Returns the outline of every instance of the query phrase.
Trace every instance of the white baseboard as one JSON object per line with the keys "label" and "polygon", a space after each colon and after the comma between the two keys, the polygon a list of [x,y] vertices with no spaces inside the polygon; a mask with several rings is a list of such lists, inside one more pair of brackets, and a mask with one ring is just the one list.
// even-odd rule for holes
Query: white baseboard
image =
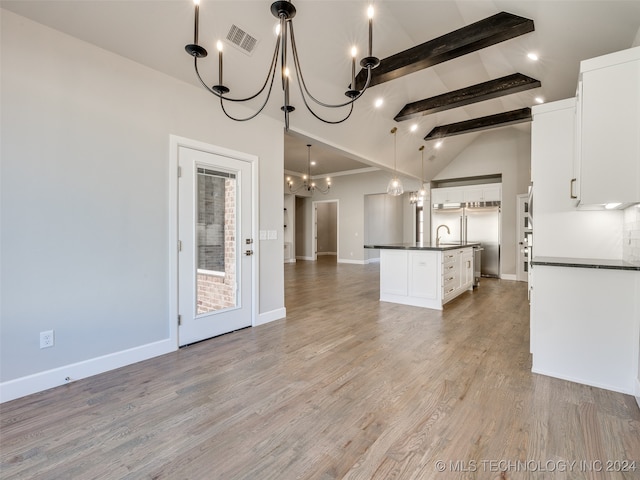
{"label": "white baseboard", "polygon": [[286,317],[286,308],[282,308],[276,309],[271,311],[259,314],[253,326],[255,327],[261,325],[277,320],[281,319]]}
{"label": "white baseboard", "polygon": [[53,388],[65,384],[132,364],[174,351],[178,348],[174,341],[167,339],[153,343],[71,364],[8,381],[0,384],[0,403],[8,401]]}
{"label": "white baseboard", "polygon": [[380,263],[380,257],[376,257],[378,258],[371,258],[366,260],[365,263],[367,264],[376,263]]}
{"label": "white baseboard", "polygon": [[320,256],[327,255],[331,255],[336,256],[337,254],[337,252],[318,252],[317,255]]}
{"label": "white baseboard", "polygon": [[513,274],[501,274],[500,277],[503,280],[517,281],[517,275]]}
{"label": "white baseboard", "polygon": [[337,263],[353,264],[365,264],[365,260],[358,260],[346,259],[342,259],[338,258],[337,261]]}
{"label": "white baseboard", "polygon": [[588,385],[594,387],[625,394],[630,395],[634,395],[632,388],[628,389],[620,386],[614,385],[603,384],[599,382],[594,382],[584,379],[579,378],[575,378],[570,376],[558,374],[533,367],[531,371],[534,373],[543,375],[568,381],[584,385]]}
{"label": "white baseboard", "polygon": [[298,260],[304,260],[313,261],[314,259],[313,257],[299,256],[294,257]]}

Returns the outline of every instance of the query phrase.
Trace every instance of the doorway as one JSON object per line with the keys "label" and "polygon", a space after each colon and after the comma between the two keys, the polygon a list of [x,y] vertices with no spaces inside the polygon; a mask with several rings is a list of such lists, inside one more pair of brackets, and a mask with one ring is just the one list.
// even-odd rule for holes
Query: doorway
{"label": "doorway", "polygon": [[177,151],[179,174],[177,198],[178,202],[178,311],[179,317],[178,344],[182,346],[252,325],[253,313],[253,292],[254,250],[252,228],[253,218],[252,165],[251,161],[197,148],[179,145]]}
{"label": "doorway", "polygon": [[312,237],[313,245],[312,249],[314,260],[317,260],[318,255],[331,255],[338,258],[338,240],[339,236],[338,229],[338,200],[328,200],[326,201],[314,201],[313,206],[314,216]]}

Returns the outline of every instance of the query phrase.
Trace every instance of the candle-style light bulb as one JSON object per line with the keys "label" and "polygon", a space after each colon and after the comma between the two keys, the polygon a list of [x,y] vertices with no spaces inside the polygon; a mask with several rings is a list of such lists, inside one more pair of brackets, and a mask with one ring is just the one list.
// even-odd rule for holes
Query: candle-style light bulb
{"label": "candle-style light bulb", "polygon": [[200,0],[194,0],[195,9],[194,30],[194,45],[198,45],[198,41],[199,21],[199,8]]}
{"label": "candle-style light bulb", "polygon": [[352,62],[352,69],[351,88],[354,89],[355,87],[356,67],[356,63],[357,49],[354,45],[351,50]]}
{"label": "candle-style light bulb", "polygon": [[367,12],[369,21],[368,24],[369,42],[368,46],[369,46],[368,54],[370,58],[372,55],[372,46],[373,40],[372,29],[372,25],[374,13],[374,10],[372,5],[370,5]]}
{"label": "candle-style light bulb", "polygon": [[217,49],[219,54],[219,85],[223,86],[223,46],[222,42],[218,39],[216,46]]}

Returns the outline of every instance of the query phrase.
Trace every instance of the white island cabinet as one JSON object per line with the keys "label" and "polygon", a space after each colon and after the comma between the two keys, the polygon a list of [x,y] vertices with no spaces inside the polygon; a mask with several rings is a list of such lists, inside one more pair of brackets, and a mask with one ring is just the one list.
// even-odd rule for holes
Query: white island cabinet
{"label": "white island cabinet", "polygon": [[474,277],[473,246],[478,244],[469,244],[459,245],[433,246],[429,244],[418,244],[370,245],[364,247],[380,249],[380,300],[390,302],[427,308],[442,310],[443,305],[468,290],[472,290]]}

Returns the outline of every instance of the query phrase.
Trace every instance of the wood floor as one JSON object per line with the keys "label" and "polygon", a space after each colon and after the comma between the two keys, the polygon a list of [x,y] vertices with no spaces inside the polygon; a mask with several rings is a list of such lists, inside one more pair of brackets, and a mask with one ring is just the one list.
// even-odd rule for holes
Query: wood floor
{"label": "wood floor", "polygon": [[528,307],[525,283],[483,279],[478,290],[464,294],[440,311],[378,302],[378,265],[337,264],[329,259],[285,265],[287,318],[252,329],[247,329],[196,344],[170,354],[1,405],[1,478],[50,479],[343,479],[399,479],[500,478],[527,479],[640,478],[640,410],[632,397],[532,374],[528,344]]}

